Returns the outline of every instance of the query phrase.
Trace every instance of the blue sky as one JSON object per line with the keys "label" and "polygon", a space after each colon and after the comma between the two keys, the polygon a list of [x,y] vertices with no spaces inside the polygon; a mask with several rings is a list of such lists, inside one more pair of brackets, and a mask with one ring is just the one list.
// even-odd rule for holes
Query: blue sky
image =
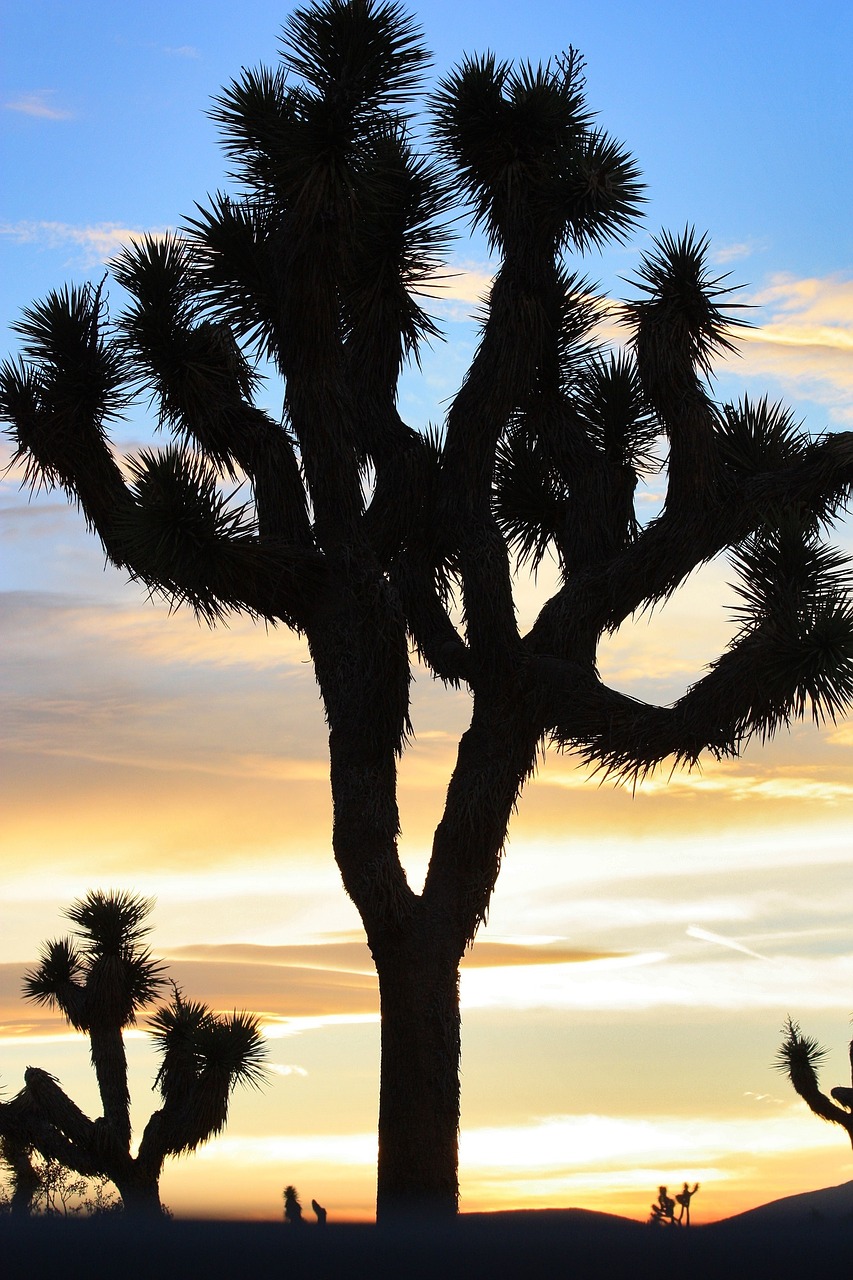
{"label": "blue sky", "polygon": [[[18,1000],[19,969],[61,925],[59,911],[77,893],[114,884],[158,895],[154,940],[193,995],[264,1012],[277,1073],[265,1100],[238,1098],[226,1138],[166,1176],[164,1198],[180,1211],[204,1204],[275,1217],[285,1180],[341,1212],[370,1213],[378,1056],[375,991],[356,918],[331,863],[323,720],[302,647],[286,634],[267,635],[241,620],[212,635],[150,603],[112,571],[60,494],[27,505],[14,472],[0,482],[0,784],[5,815],[0,842],[0,1079],[8,1090],[32,1059],[54,1072],[94,1108],[84,1046]],[[465,1011],[462,1196],[464,1208],[572,1203],[643,1215],[659,1181],[702,1180],[705,1216],[853,1176],[849,1150],[803,1111],[769,1067],[788,1010],[834,1048],[831,1085],[842,1081],[853,987],[849,863],[853,730],[844,725],[820,736],[807,726],[741,762],[649,784],[635,797],[584,781],[570,760],[549,760],[521,806],[490,920],[462,982]],[[591,258],[583,268],[614,296],[656,230],[693,224],[710,234],[716,263],[741,283],[758,327],[721,372],[717,392],[784,395],[814,430],[853,428],[853,244],[849,62],[853,24],[848,4],[453,4],[433,1],[417,11],[440,74],[464,51],[544,60],[572,44],[587,57],[589,98],[603,125],[633,148],[648,184],[647,217],[630,244]],[[5,332],[23,305],[67,280],[100,279],[104,260],[131,234],[173,227],[225,179],[207,104],[240,66],[273,61],[284,8],[270,4],[106,4],[5,4],[0,213],[0,318]],[[655,619],[624,628],[603,657],[603,671],[620,687],[667,702],[726,642],[725,566],[711,565]],[[403,852],[417,876],[467,703],[421,679],[415,692],[416,745],[402,767]],[[481,241],[456,245],[452,296],[439,305],[448,337],[403,384],[400,404],[414,423],[434,419],[461,379],[475,339],[470,310],[491,268]],[[129,446],[147,441],[151,429],[141,409],[119,434]],[[139,1096],[148,1104],[146,1044],[133,1041]],[[529,613],[547,585],[519,583],[519,607]]]}

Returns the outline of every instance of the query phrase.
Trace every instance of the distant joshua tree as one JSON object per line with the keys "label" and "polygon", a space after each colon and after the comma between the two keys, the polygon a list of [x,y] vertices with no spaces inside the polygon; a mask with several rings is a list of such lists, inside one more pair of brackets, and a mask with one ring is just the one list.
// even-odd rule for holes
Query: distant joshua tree
{"label": "distant joshua tree", "polygon": [[317,1217],[318,1225],[325,1226],[327,1221],[327,1210],[314,1199],[312,1199],[311,1204],[312,1209]]}
{"label": "distant joshua tree", "polygon": [[164,1101],[145,1126],[136,1156],[131,1155],[130,1093],[123,1032],[168,984],[163,967],[142,943],[152,902],[133,894],[96,891],[73,903],[66,914],[76,927],[73,937],[47,943],[37,966],[24,977],[24,997],[60,1010],[70,1024],[88,1036],[104,1115],[93,1121],[64,1093],[57,1080],[41,1068],[27,1067],[24,1088],[8,1102],[0,1103],[0,1128],[4,1161],[13,1179],[12,1211],[27,1213],[38,1190],[34,1153],[86,1178],[107,1178],[118,1188],[125,1211],[160,1213],[159,1178],[166,1158],[192,1151],[226,1126],[230,1094],[237,1083],[259,1086],[263,1078],[263,1042],[256,1017],[241,1012],[221,1018],[202,1003],[186,1000],[175,983],[171,1002],[155,1010],[148,1025],[162,1059],[155,1083]]}
{"label": "distant joshua tree", "polygon": [[690,1189],[688,1183],[685,1181],[681,1192],[676,1195],[675,1199],[679,1206],[679,1209],[677,1221],[688,1227],[690,1226],[690,1204],[693,1197],[698,1192],[699,1188],[698,1182]]}
{"label": "distant joshua tree", "polygon": [[676,1225],[675,1212],[675,1202],[668,1194],[667,1186],[660,1185],[658,1200],[652,1204],[649,1222],[653,1224]]}
{"label": "distant joshua tree", "polygon": [[[820,1090],[817,1071],[827,1052],[815,1039],[803,1035],[799,1024],[789,1017],[783,1028],[784,1039],[780,1047],[775,1064],[779,1070],[788,1076],[795,1090],[817,1116],[843,1127],[853,1146],[853,1088],[846,1086],[831,1088],[829,1098]],[[853,1039],[849,1046],[851,1070],[851,1083],[853,1083]]]}
{"label": "distant joshua tree", "polygon": [[285,1187],[283,1194],[284,1200],[284,1221],[290,1225],[304,1225],[304,1220],[302,1214],[302,1209],[297,1190],[292,1184]]}

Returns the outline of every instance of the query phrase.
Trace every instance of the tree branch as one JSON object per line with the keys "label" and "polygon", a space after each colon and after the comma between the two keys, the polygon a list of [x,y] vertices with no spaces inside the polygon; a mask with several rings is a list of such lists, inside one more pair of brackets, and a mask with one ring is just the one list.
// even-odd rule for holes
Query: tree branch
{"label": "tree branch", "polygon": [[617,776],[643,777],[670,756],[678,763],[695,764],[705,749],[718,758],[736,754],[752,736],[769,737],[810,708],[814,720],[834,719],[853,702],[853,609],[830,599],[816,607],[810,616],[771,616],[745,630],[702,678],[669,708],[647,704],[607,688],[585,665],[540,657],[532,664],[545,692],[546,730],[560,747],[580,750],[588,761]]}

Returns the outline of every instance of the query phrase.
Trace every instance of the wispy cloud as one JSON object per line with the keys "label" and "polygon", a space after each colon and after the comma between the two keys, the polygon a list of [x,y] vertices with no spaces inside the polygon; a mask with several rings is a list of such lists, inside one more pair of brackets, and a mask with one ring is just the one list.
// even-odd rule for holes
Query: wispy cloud
{"label": "wispy cloud", "polygon": [[787,274],[778,274],[746,300],[761,310],[755,315],[756,326],[740,334],[739,355],[727,363],[731,371],[750,377],[768,377],[780,382],[786,394],[809,398],[825,407],[841,423],[853,423],[853,278],[840,275],[800,278]]}
{"label": "wispy cloud", "polygon": [[85,226],[78,226],[58,221],[38,220],[23,220],[16,223],[0,223],[0,236],[19,244],[28,244],[46,250],[65,249],[76,250],[82,265],[91,265],[108,260],[127,244],[140,241],[146,234],[165,235],[166,228],[146,229],[125,227],[122,223],[106,222]]}
{"label": "wispy cloud", "polygon": [[[567,1115],[546,1117],[524,1125],[463,1129],[460,1138],[460,1163],[463,1177],[488,1169],[527,1171],[565,1170],[616,1165],[624,1161],[669,1165],[682,1162],[689,1168],[713,1163],[732,1149],[764,1154],[789,1153],[808,1147],[833,1147],[838,1140],[830,1131],[817,1129],[810,1118],[791,1107],[779,1123],[769,1123],[764,1116],[689,1121],[680,1116],[642,1118],[598,1115]],[[324,1135],[223,1135],[200,1149],[197,1158],[210,1161],[226,1159],[239,1164],[342,1161],[349,1163],[369,1163],[375,1159],[376,1139],[373,1133]]]}
{"label": "wispy cloud", "polygon": [[178,46],[163,46],[163,53],[168,56],[196,60],[201,58],[201,54],[199,49],[192,45],[185,44]]}
{"label": "wispy cloud", "polygon": [[56,121],[72,118],[74,113],[68,110],[55,105],[52,100],[56,92],[50,88],[23,93],[14,98],[3,103],[4,110],[14,111],[35,118]]}
{"label": "wispy cloud", "polygon": [[747,258],[764,246],[756,242],[750,241],[746,242],[737,242],[713,247],[711,254],[713,262],[719,265],[724,265]]}
{"label": "wispy cloud", "polygon": [[451,321],[468,321],[475,315],[489,293],[494,277],[494,268],[487,263],[461,261],[453,262],[425,283],[418,295],[429,301],[428,309]]}

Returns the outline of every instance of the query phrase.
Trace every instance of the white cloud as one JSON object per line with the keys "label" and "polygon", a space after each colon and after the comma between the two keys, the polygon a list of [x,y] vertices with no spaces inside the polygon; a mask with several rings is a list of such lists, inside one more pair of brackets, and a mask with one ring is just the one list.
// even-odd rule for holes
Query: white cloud
{"label": "white cloud", "polygon": [[[838,1137],[830,1128],[817,1126],[812,1117],[793,1106],[771,1116],[763,1111],[754,1117],[695,1120],[667,1116],[644,1118],[595,1115],[554,1115],[522,1125],[462,1129],[460,1136],[460,1172],[463,1179],[484,1170],[543,1172],[642,1162],[656,1168],[676,1164],[693,1170],[699,1165],[711,1165],[734,1152],[750,1151],[754,1156],[786,1154],[838,1145]],[[303,1163],[372,1164],[376,1157],[376,1136],[372,1133],[350,1134],[249,1136],[232,1134],[219,1137],[199,1150],[198,1160],[251,1165],[293,1165]]]}
{"label": "white cloud", "polygon": [[197,47],[190,45],[183,45],[179,46],[164,46],[163,51],[167,56],[184,58],[196,60],[201,58],[201,54]]}
{"label": "white cloud", "polygon": [[56,121],[72,118],[73,114],[71,111],[52,105],[51,99],[56,92],[55,90],[44,89],[21,94],[13,99],[3,103],[3,108],[36,118]]}
{"label": "white cloud", "polygon": [[714,263],[724,265],[750,257],[755,252],[762,247],[759,243],[750,242],[738,242],[725,245],[716,246],[712,249],[711,256]]}
{"label": "white cloud", "polygon": [[19,244],[30,244],[43,249],[54,249],[73,248],[78,250],[82,265],[91,265],[108,260],[127,244],[140,241],[145,234],[164,235],[166,228],[147,229],[129,228],[119,223],[106,222],[85,226],[78,226],[58,221],[38,220],[24,220],[13,223],[0,223],[0,236]]}
{"label": "white cloud", "polygon": [[697,946],[695,958],[677,957],[658,950],[566,965],[540,965],[532,982],[530,970],[501,968],[463,970],[461,977],[462,1009],[553,1009],[611,1013],[669,1008],[731,1012],[747,1010],[774,1012],[788,1008],[800,1011],[833,1010],[847,1006],[853,973],[853,956],[807,958],[781,955],[770,960],[711,958]]}
{"label": "white cloud", "polygon": [[786,395],[806,397],[826,407],[834,419],[845,424],[853,424],[853,279],[842,275],[802,278],[783,273],[776,275],[747,300],[761,311],[754,315],[755,327],[741,333],[738,346],[739,356],[724,362],[730,372],[751,378],[772,378],[780,383]]}

